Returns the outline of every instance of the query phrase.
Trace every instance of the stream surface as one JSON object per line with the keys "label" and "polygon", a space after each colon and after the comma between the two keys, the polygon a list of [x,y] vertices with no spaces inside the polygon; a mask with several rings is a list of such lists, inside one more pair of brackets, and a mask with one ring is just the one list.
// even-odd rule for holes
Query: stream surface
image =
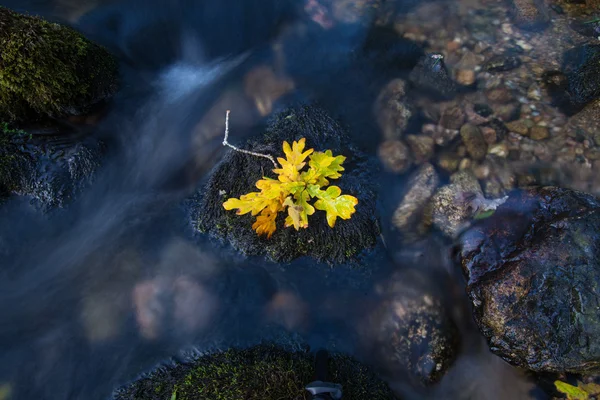
{"label": "stream surface", "polygon": [[[460,287],[464,282],[450,261],[450,241],[425,239],[420,250],[406,252],[384,236],[375,250],[361,257],[362,268],[321,264],[307,258],[283,265],[239,255],[227,245],[194,232],[186,203],[224,152],[220,136],[198,138],[197,128],[224,93],[240,90],[244,75],[254,66],[273,61],[272,43],[308,24],[307,33],[288,43],[286,69],[295,79],[295,88],[282,103],[317,100],[346,123],[353,141],[374,156],[380,140],[372,115],[373,89],[398,73],[407,74],[421,55],[411,40],[392,50],[397,58],[391,69],[372,66],[386,57],[386,48],[363,51],[368,29],[355,25],[318,34],[315,15],[307,16],[303,2],[251,0],[191,1],[128,0],[71,2],[66,0],[0,2],[19,11],[26,9],[52,19],[70,22],[84,34],[110,49],[122,64],[122,87],[105,118],[86,133],[107,142],[108,153],[92,185],[65,208],[42,214],[31,207],[28,199],[14,197],[0,208],[0,236],[11,249],[0,270],[0,382],[10,382],[14,399],[108,399],[113,390],[170,358],[185,359],[207,351],[272,339],[284,343],[304,342],[315,348],[324,347],[362,357],[359,331],[374,302],[377,284],[385,280],[400,262],[452,276]],[[490,354],[469,317],[462,317],[463,352],[445,380],[428,395],[432,398],[531,398],[530,385],[509,366]],[[230,141],[237,144],[265,127],[265,118],[233,109]],[[408,386],[396,385],[406,398],[423,398]],[[415,2],[404,2],[403,13],[414,9]],[[387,185],[389,175],[381,175],[382,185]]]}

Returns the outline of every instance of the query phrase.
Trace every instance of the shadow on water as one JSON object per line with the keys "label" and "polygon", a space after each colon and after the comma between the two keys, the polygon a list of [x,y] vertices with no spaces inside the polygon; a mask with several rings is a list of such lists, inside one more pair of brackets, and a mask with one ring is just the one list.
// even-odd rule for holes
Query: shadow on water
{"label": "shadow on water", "polygon": [[[238,85],[247,69],[272,56],[270,47],[276,36],[294,31],[302,3],[294,1],[94,1],[39,1],[0,2],[17,10],[36,12],[59,21],[66,21],[116,54],[123,65],[123,89],[114,101],[109,114],[91,133],[106,140],[111,150],[93,184],[67,208],[42,216],[22,200],[12,199],[0,211],[0,231],[7,240],[0,287],[0,377],[14,383],[14,396],[19,399],[103,399],[109,397],[112,389],[183,350],[200,352],[273,338],[279,341],[293,331],[314,347],[324,346],[360,355],[357,327],[372,303],[375,283],[386,279],[394,262],[379,243],[377,251],[363,262],[370,266],[368,271],[347,267],[330,268],[303,258],[285,266],[239,256],[228,247],[192,234],[182,202],[221,156],[221,137],[195,139],[195,128],[223,92]],[[347,31],[335,31],[323,36],[303,36],[287,57],[291,73],[297,77],[298,97],[316,98],[346,120],[352,132],[375,131],[371,118],[355,118],[369,114],[373,99],[388,79],[385,70],[373,71],[368,60],[390,50],[370,47],[382,33],[369,33],[358,25]],[[396,53],[407,65],[396,64],[394,74],[409,72],[423,52],[409,40]],[[259,131],[263,122],[259,115],[236,121],[232,116],[232,141]],[[459,361],[467,371],[483,364],[492,365],[486,374],[505,370],[493,362],[476,360],[482,352]],[[367,150],[377,145],[369,135],[353,135]],[[399,259],[423,263],[422,255],[404,254]],[[366,61],[355,57],[360,52],[367,54]],[[434,244],[439,249],[448,244]]]}

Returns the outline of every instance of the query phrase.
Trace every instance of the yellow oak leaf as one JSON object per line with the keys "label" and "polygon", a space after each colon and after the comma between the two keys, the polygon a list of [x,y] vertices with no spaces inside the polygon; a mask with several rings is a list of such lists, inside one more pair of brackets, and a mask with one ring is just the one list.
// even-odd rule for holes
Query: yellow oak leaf
{"label": "yellow oak leaf", "polygon": [[304,160],[311,154],[312,154],[314,150],[310,149],[303,151],[305,147],[305,138],[303,138],[298,141],[294,141],[291,146],[287,141],[284,141],[283,146],[283,150],[286,158],[277,157],[277,159],[282,168],[272,170],[279,175],[278,179],[283,182],[293,182],[298,180],[299,172],[306,164]]}
{"label": "yellow oak leaf", "polygon": [[272,212],[269,210],[265,209],[256,219],[252,226],[252,229],[255,230],[258,235],[266,235],[268,240],[276,230],[276,222],[277,212]]}
{"label": "yellow oak leaf", "polygon": [[333,156],[331,151],[328,150],[324,152],[316,152],[311,155],[309,163],[310,168],[308,172],[314,171],[312,175],[314,175],[316,179],[315,181],[311,181],[310,183],[316,183],[323,187],[329,184],[328,178],[331,179],[336,179],[342,176],[340,172],[345,170],[341,165],[345,160],[347,158],[341,155],[337,156]]}
{"label": "yellow oak leaf", "polygon": [[348,220],[355,211],[355,207],[358,203],[358,199],[349,195],[341,195],[341,189],[336,186],[329,186],[325,192],[321,190],[316,194],[318,199],[315,203],[314,207],[319,210],[326,211],[326,217],[329,227],[334,228],[337,217]]}

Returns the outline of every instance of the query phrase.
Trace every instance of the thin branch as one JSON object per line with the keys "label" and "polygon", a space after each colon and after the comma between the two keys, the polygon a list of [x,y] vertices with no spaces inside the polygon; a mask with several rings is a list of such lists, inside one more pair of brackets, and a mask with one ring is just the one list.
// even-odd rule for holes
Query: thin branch
{"label": "thin branch", "polygon": [[254,156],[266,158],[270,160],[273,164],[275,168],[279,168],[279,166],[271,155],[259,153],[241,149],[233,145],[228,142],[229,130],[229,120],[230,110],[226,110],[225,132],[225,136],[223,141],[223,145],[231,148],[236,151]]}

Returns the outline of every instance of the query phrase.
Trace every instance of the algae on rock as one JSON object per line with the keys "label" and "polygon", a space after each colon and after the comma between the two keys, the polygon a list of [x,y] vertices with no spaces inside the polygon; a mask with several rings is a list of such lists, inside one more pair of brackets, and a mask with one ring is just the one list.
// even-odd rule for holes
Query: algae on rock
{"label": "algae on rock", "polygon": [[[115,396],[115,400],[161,400],[170,398],[174,392],[178,400],[212,399],[216,400],[245,399],[273,400],[278,399],[310,399],[311,395],[303,388],[314,379],[313,355],[307,351],[292,351],[285,348],[269,344],[244,349],[233,349],[201,357],[193,362],[160,369],[117,391]],[[390,400],[396,398],[388,386],[372,371],[349,356],[338,354],[331,354],[329,380],[343,385],[344,399],[353,400],[373,399]]]}
{"label": "algae on rock", "polygon": [[28,121],[45,116],[56,117],[86,113],[94,105],[111,96],[117,90],[117,63],[105,49],[91,42],[72,29],[37,17],[19,14],[0,6],[0,120],[11,121]]}

